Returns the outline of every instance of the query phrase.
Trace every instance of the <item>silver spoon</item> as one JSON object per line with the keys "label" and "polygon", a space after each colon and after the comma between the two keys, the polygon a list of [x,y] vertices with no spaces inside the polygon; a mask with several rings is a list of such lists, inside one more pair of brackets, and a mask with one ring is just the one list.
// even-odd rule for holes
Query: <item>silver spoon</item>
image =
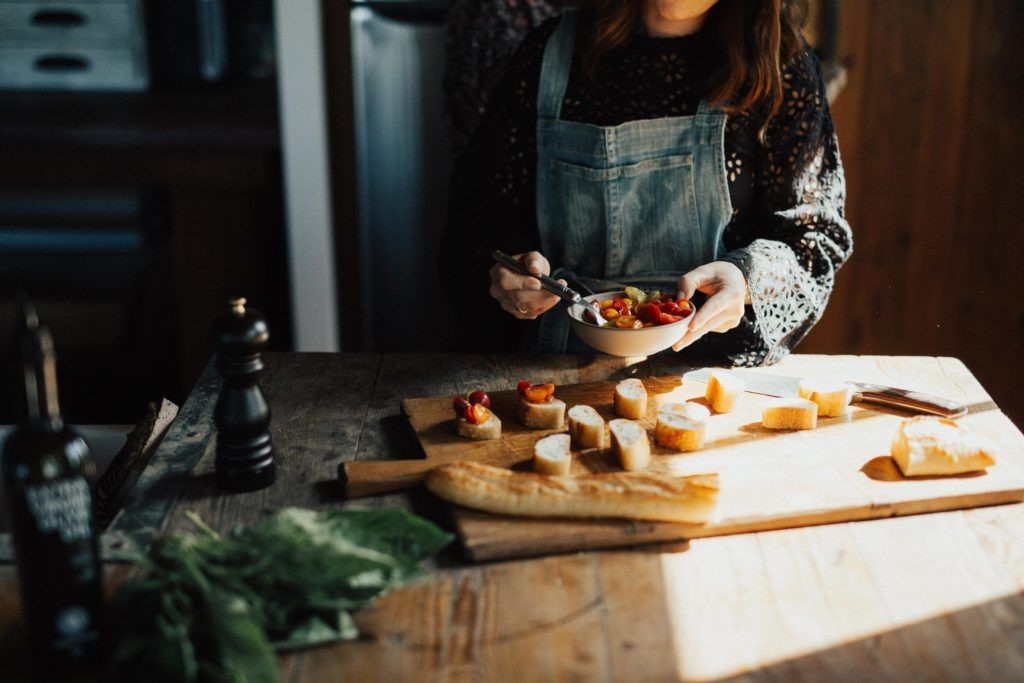
{"label": "silver spoon", "polygon": [[495,250],[490,253],[494,260],[509,269],[522,275],[532,277],[540,281],[542,288],[558,296],[573,305],[592,311],[598,325],[603,325],[607,322],[601,314],[599,302],[585,300],[582,295],[566,285],[563,285],[547,275],[538,275],[530,272],[515,259],[499,250]]}

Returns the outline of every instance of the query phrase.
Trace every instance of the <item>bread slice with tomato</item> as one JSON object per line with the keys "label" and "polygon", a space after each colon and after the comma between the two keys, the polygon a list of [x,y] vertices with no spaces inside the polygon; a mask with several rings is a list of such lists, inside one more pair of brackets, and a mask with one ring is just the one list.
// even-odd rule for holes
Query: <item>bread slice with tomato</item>
{"label": "bread slice with tomato", "polygon": [[519,396],[518,416],[521,423],[525,426],[532,429],[562,429],[565,425],[566,404],[559,399],[554,397],[555,384],[533,384],[524,380],[519,382],[517,389]]}

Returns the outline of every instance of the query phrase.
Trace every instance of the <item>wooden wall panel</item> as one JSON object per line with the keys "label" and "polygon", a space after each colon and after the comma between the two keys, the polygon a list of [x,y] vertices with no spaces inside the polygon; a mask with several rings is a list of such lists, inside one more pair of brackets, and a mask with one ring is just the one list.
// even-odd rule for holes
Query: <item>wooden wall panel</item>
{"label": "wooden wall panel", "polygon": [[850,81],[833,108],[848,184],[847,212],[855,233],[855,254],[840,275],[829,311],[799,350],[806,352],[954,355],[964,360],[1018,425],[1024,424],[1024,398],[1020,393],[1024,346],[1024,306],[1018,294],[1024,281],[1024,221],[1018,203],[1024,192],[1019,160],[1024,151],[1019,123],[1024,102],[1024,70],[1018,34],[1024,23],[1024,4],[1014,0],[900,0],[845,0],[841,12],[839,56],[849,68]]}

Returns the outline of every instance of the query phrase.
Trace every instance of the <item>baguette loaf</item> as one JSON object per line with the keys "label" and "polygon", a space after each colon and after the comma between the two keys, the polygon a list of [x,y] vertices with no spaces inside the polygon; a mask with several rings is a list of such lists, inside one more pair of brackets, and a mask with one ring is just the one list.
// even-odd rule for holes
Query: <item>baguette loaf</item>
{"label": "baguette loaf", "polygon": [[462,461],[436,467],[427,474],[426,487],[437,496],[457,504],[497,514],[549,517],[610,517],[700,524],[713,519],[718,491],[718,474],[710,474],[673,478],[642,473],[606,473],[567,477],[518,472],[467,461]]}
{"label": "baguette loaf", "polygon": [[691,403],[672,403],[664,406],[660,409],[655,429],[655,440],[661,446],[684,452],[689,452],[701,449],[705,443],[707,428],[707,422],[710,416],[709,411],[702,405]]}
{"label": "baguette loaf", "polygon": [[744,392],[745,384],[742,379],[726,371],[710,371],[705,396],[708,402],[716,413],[727,413],[734,409],[737,398]]}
{"label": "baguette loaf", "polygon": [[578,448],[602,448],[606,447],[605,428],[605,421],[592,406],[585,405],[575,405],[567,412],[569,431],[573,444]]}
{"label": "baguette loaf", "polygon": [[811,379],[802,379],[798,386],[798,393],[800,397],[813,401],[818,407],[819,416],[838,417],[845,415],[853,395],[853,387],[847,383],[834,381]]}
{"label": "baguette loaf", "polygon": [[937,417],[920,416],[906,419],[902,422],[891,444],[891,455],[905,476],[930,475],[948,475],[981,470],[995,463],[994,448],[985,438],[967,432],[954,421]]}
{"label": "baguette loaf", "polygon": [[461,417],[456,418],[456,431],[461,437],[477,440],[487,440],[500,438],[501,434],[501,422],[499,418],[492,413],[486,421],[480,424],[474,424]]}
{"label": "baguette loaf", "polygon": [[609,422],[609,427],[613,444],[623,470],[631,471],[643,469],[649,464],[651,455],[650,444],[646,430],[637,422],[625,419],[616,419]]}
{"label": "baguette loaf", "polygon": [[630,378],[620,381],[616,387],[614,395],[614,404],[616,412],[620,417],[634,420],[645,418],[647,410],[647,392],[641,380],[634,378]]}
{"label": "baguette loaf", "polygon": [[522,424],[528,428],[537,429],[563,429],[566,405],[561,399],[551,398],[543,403],[532,403],[520,397],[519,402],[519,417]]}
{"label": "baguette loaf", "polygon": [[534,446],[534,469],[537,473],[551,475],[569,475],[572,461],[570,446],[570,438],[568,434],[560,433],[550,435],[539,439]]}
{"label": "baguette loaf", "polygon": [[797,397],[784,397],[771,400],[763,407],[762,416],[763,427],[770,429],[791,430],[807,430],[816,428],[818,409],[818,405],[809,400]]}

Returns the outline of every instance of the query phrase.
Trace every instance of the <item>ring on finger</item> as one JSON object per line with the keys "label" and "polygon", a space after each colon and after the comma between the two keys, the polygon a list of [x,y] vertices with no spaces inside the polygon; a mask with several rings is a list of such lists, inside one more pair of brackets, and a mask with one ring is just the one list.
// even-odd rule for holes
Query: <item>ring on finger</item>
{"label": "ring on finger", "polygon": [[520,314],[525,315],[530,311],[524,309],[521,304],[518,298],[514,298],[513,300],[516,309]]}

